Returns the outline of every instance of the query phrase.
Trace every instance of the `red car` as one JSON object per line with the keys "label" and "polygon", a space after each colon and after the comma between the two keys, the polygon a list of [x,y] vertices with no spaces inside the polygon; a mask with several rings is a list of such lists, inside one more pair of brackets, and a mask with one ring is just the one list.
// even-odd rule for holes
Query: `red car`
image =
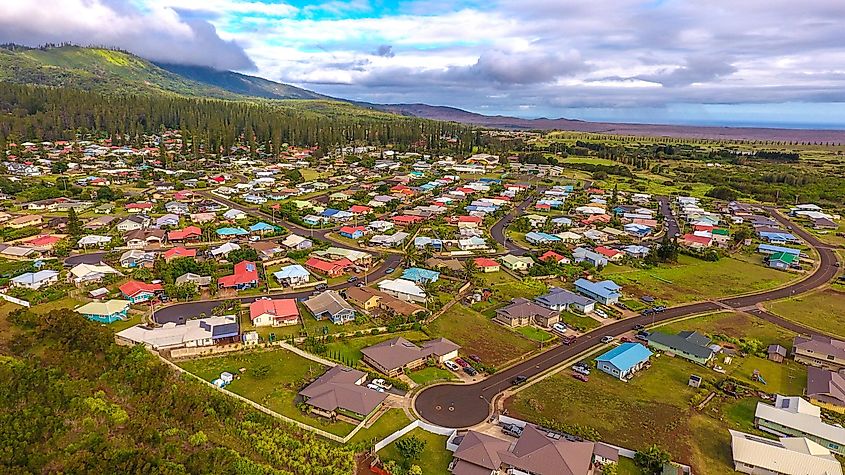
{"label": "red car", "polygon": [[589,380],[588,376],[585,375],[580,373],[574,372],[573,374],[572,372],[572,377],[579,380],[583,382],[588,382]]}
{"label": "red car", "polygon": [[622,337],[620,340],[621,343],[625,343],[630,342],[632,341],[627,337]]}
{"label": "red car", "polygon": [[569,345],[573,344],[576,340],[576,337],[573,335],[569,335],[571,336],[566,336],[562,338],[561,337],[561,342],[565,345]]}
{"label": "red car", "polygon": [[456,358],[454,361],[463,368],[470,366],[467,362],[460,358]]}

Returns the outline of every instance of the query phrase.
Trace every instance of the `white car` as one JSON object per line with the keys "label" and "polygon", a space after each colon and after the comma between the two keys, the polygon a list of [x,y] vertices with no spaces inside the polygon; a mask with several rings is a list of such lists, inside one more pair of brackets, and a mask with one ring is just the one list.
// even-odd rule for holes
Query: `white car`
{"label": "white car", "polygon": [[380,379],[375,379],[371,381],[371,385],[372,384],[386,391],[391,389],[392,385],[388,384],[384,379],[378,378]]}
{"label": "white car", "polygon": [[609,335],[607,336],[602,337],[601,342],[606,344],[612,342],[614,339],[614,337]]}
{"label": "white car", "polygon": [[456,363],[450,360],[446,360],[444,364],[448,368],[453,371],[460,371],[461,367]]}
{"label": "white car", "polygon": [[594,312],[597,315],[602,318],[608,318],[608,314],[603,311],[599,309],[595,309]]}
{"label": "white car", "polygon": [[367,385],[367,388],[379,392],[384,392],[384,389],[372,383],[371,383]]}
{"label": "white car", "polygon": [[567,327],[565,324],[561,323],[556,323],[552,325],[552,329],[557,332],[561,333],[565,333],[567,331]]}

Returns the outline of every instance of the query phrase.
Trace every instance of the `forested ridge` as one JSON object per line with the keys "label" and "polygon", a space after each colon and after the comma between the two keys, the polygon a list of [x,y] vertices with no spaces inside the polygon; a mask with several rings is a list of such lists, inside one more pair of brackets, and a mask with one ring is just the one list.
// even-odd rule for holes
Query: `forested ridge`
{"label": "forested ridge", "polygon": [[0,344],[0,408],[0,473],[195,474],[268,474],[325,475],[353,473],[354,456],[352,447],[334,445],[289,425],[277,421],[195,381],[181,378],[141,347],[125,347],[114,344],[112,332],[68,309],[55,310],[46,315],[36,315],[25,308],[9,314],[11,325]]}
{"label": "forested ridge", "polygon": [[439,151],[469,152],[475,139],[471,128],[457,124],[405,117],[370,111],[346,104],[321,101],[236,101],[191,98],[169,95],[112,95],[74,89],[0,83],[0,147],[11,140],[46,140],[69,139],[92,134],[107,134],[115,138],[117,143],[166,129],[180,129],[195,148],[194,153],[225,153],[243,137],[246,141],[267,146],[268,151],[278,152],[284,143],[300,146],[334,146],[359,144],[390,145],[399,150],[415,148]]}

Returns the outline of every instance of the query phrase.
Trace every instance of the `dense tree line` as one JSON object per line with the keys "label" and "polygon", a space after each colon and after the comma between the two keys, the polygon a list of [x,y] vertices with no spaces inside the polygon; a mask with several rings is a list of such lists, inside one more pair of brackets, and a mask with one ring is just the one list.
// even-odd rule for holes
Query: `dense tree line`
{"label": "dense tree line", "polygon": [[370,112],[342,104],[315,101],[306,105],[281,101],[234,101],[189,98],[165,95],[108,95],[65,88],[52,88],[1,83],[0,92],[0,148],[12,140],[48,140],[71,139],[80,136],[110,136],[116,145],[140,145],[143,134],[158,133],[164,128],[181,130],[185,139],[182,153],[198,155],[210,153],[225,154],[234,145],[245,141],[253,151],[262,145],[267,152],[278,153],[284,143],[299,146],[365,144],[384,146],[390,144],[400,150],[416,147],[462,153],[470,152],[478,137],[464,125]]}
{"label": "dense tree line", "polygon": [[197,382],[181,378],[141,347],[123,347],[115,344],[111,330],[85,319],[69,309],[55,310],[43,316],[23,308],[8,316],[15,336],[1,340],[0,377],[5,382],[0,387],[0,473],[34,473],[265,474],[330,475],[352,473],[354,469],[352,448],[328,444],[309,433],[279,422]]}

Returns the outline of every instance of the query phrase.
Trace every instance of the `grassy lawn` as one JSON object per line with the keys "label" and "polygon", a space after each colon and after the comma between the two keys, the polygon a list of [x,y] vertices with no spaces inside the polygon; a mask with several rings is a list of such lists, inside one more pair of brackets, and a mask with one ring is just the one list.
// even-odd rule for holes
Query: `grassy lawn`
{"label": "grassy lawn", "polygon": [[117,333],[125,329],[129,328],[133,326],[141,323],[141,314],[136,312],[129,312],[129,318],[125,320],[115,322],[108,325],[108,328]]}
{"label": "grassy lawn", "polygon": [[565,323],[566,325],[579,331],[589,331],[601,326],[601,323],[592,317],[584,315],[577,315],[567,311],[562,311],[560,317],[561,321]]}
{"label": "grassy lawn", "polygon": [[494,323],[488,318],[458,303],[452,307],[429,326],[429,333],[434,337],[445,337],[460,345],[462,354],[478,354],[484,363],[497,366],[520,356],[527,354],[536,348],[536,344],[501,326]]}
{"label": "grassy lawn", "polygon": [[[240,376],[227,386],[228,390],[252,400],[288,417],[341,436],[345,435],[351,431],[353,426],[345,422],[332,423],[325,419],[303,414],[296,406],[295,401],[298,391],[309,382],[319,376],[327,369],[323,366],[285,350],[240,352],[236,354],[177,362],[182,368],[208,381],[216,379],[222,372],[227,371]],[[262,377],[255,377],[251,370],[259,367],[269,367],[267,374]],[[245,368],[246,372],[240,373],[240,368]]]}
{"label": "grassy lawn", "polygon": [[436,381],[444,381],[457,380],[450,371],[436,367],[424,367],[426,368],[411,372],[409,376],[414,382],[420,385],[424,385]]}
{"label": "grassy lawn", "polygon": [[327,355],[339,358],[353,365],[357,364],[361,360],[362,356],[361,349],[368,347],[386,340],[398,337],[403,337],[412,342],[418,342],[430,339],[424,332],[411,330],[411,331],[400,332],[389,334],[382,334],[370,336],[354,337],[346,338],[327,344]]}
{"label": "grassy lawn", "polygon": [[[729,375],[751,386],[763,391],[793,396],[802,395],[807,379],[807,370],[805,366],[790,360],[780,364],[755,356],[748,356],[744,358],[735,359],[730,367],[726,367]],[[756,369],[767,383],[752,381],[751,376]]]}
{"label": "grassy lawn", "polygon": [[721,312],[683,320],[659,326],[659,330],[666,333],[675,333],[686,330],[695,330],[708,335],[720,334],[738,338],[744,337],[757,339],[766,344],[779,344],[785,347],[790,347],[795,334],[763,320],[748,314],[727,312]]}
{"label": "grassy lawn", "polygon": [[489,300],[480,302],[473,304],[471,308],[482,313],[486,316],[492,318],[496,309],[508,304],[512,299],[521,297],[523,298],[532,299],[548,291],[548,287],[543,282],[532,279],[519,280],[504,271],[479,274],[478,277],[480,286],[491,289],[493,292]]}
{"label": "grassy lawn", "polygon": [[370,428],[363,428],[353,437],[349,440],[349,444],[364,443],[371,445],[383,439],[389,435],[405,426],[411,422],[402,409],[394,408],[382,414],[376,422]]}
{"label": "grassy lawn", "polygon": [[530,326],[524,326],[516,329],[516,331],[526,337],[536,341],[543,342],[551,340],[554,337],[550,333],[542,329]]}
{"label": "grassy lawn", "polygon": [[[724,258],[717,262],[708,262],[681,255],[677,264],[650,269],[635,269],[610,264],[602,273],[603,277],[613,280],[623,287],[623,293],[638,298],[645,295],[653,296],[662,303],[671,305],[734,295],[777,287],[797,277],[796,275],[764,267],[760,256],[743,256]],[[701,285],[704,281],[709,285]]]}
{"label": "grassy lawn", "polygon": [[[448,473],[448,466],[453,454],[446,449],[445,445],[447,437],[434,434],[418,428],[413,430],[398,440],[414,436],[425,441],[425,447],[419,459],[413,463],[420,466],[423,474],[444,474]],[[397,450],[394,442],[383,449],[379,454],[382,460],[392,460],[401,465],[402,459]]]}
{"label": "grassy lawn", "polygon": [[636,465],[632,459],[623,457],[620,457],[617,466],[617,471],[618,475],[641,475],[642,471]]}
{"label": "grassy lawn", "polygon": [[835,335],[845,337],[845,292],[829,289],[822,291],[765,304],[766,308],[774,313],[812,328]]}

